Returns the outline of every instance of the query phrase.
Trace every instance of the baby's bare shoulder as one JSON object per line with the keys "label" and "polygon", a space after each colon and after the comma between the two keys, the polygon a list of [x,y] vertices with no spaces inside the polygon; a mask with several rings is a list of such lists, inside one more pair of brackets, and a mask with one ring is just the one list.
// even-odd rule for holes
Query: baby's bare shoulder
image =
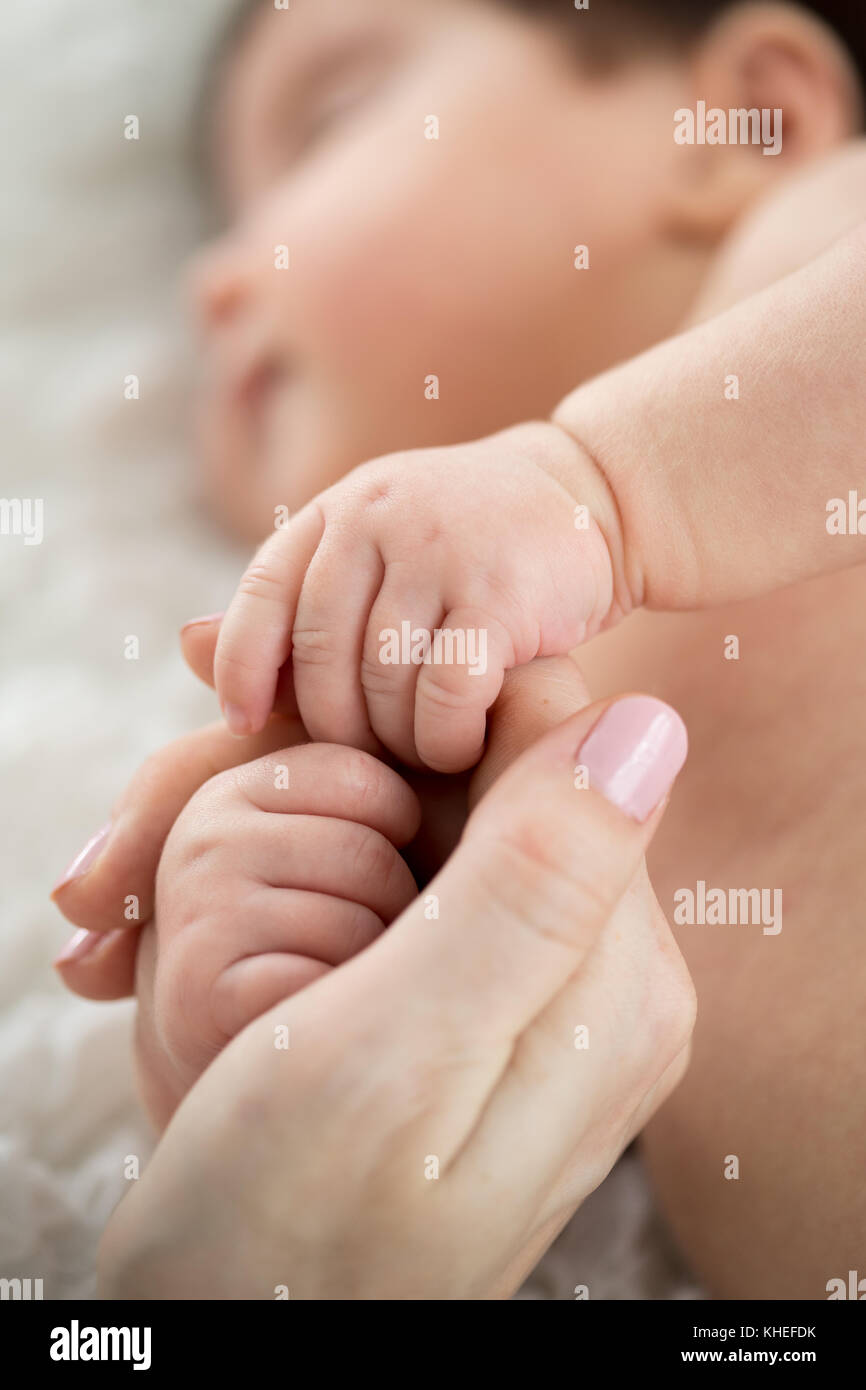
{"label": "baby's bare shoulder", "polygon": [[690,321],[696,323],[707,319],[807,264],[866,219],[866,137],[848,143],[828,157],[815,161],[791,177],[747,213],[724,244]]}

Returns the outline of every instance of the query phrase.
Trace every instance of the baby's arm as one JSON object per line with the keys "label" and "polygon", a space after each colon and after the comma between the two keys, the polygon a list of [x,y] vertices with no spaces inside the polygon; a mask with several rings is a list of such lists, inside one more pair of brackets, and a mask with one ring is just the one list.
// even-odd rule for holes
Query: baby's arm
{"label": "baby's arm", "polygon": [[[862,486],[866,401],[866,220],[812,262],[721,314],[578,389],[559,406],[553,418],[575,436],[601,467],[618,502],[630,592],[636,601],[657,609],[690,609],[757,596],[794,581],[844,568],[866,560],[866,505],[859,532],[849,522],[849,493]],[[833,523],[834,511],[845,517],[845,531]],[[827,510],[833,498],[842,500],[839,509]]]}
{"label": "baby's arm", "polygon": [[[552,425],[528,424],[471,445],[392,456],[356,470],[268,540],[250,565],[222,626],[215,664],[216,686],[228,721],[238,734],[261,729],[272,706],[279,670],[291,655],[300,714],[312,737],[375,749],[377,737],[403,760],[451,772],[473,765],[483,748],[486,718],[507,669],[565,653],[640,605],[681,610],[756,596],[794,581],[859,563],[866,553],[858,528],[842,532],[827,508],[834,498],[847,519],[866,425],[866,223],[811,263],[719,316],[578,389],[555,412]],[[416,635],[438,630],[463,639],[463,660],[416,660]]]}

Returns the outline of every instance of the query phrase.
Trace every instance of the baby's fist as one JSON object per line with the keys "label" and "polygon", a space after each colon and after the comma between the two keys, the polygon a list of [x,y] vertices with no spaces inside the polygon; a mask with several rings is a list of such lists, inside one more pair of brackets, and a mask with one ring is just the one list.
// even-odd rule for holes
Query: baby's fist
{"label": "baby's fist", "polygon": [[265,542],[246,572],[222,624],[214,665],[216,688],[229,725],[237,733],[260,730],[272,709],[279,671],[290,656],[299,713],[312,738],[376,750],[380,741],[408,765],[424,764],[440,772],[462,771],[477,762],[485,739],[486,714],[500,691],[505,671],[541,656],[563,655],[601,629],[616,613],[617,586],[610,538],[616,531],[616,511],[600,472],[571,438],[554,425],[529,423],[465,446],[392,455],[356,469]]}
{"label": "baby's fist", "polygon": [[335,746],[306,743],[213,777],[188,803],[167,840],[157,878],[155,925],[144,929],[138,960],[137,1060],[143,1100],[159,1128],[164,1125],[187,1090],[222,1047],[256,1017],[370,944],[416,895],[414,879],[397,850],[417,832],[420,811],[414,793],[396,773],[366,753]]}

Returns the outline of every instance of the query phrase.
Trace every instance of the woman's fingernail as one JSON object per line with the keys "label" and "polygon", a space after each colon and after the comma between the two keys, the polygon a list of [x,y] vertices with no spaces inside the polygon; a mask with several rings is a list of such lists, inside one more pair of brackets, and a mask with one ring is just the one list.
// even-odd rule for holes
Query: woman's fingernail
{"label": "woman's fingernail", "polygon": [[74,933],[63,949],[55,958],[53,962],[55,966],[81,960],[91,952],[100,942],[105,940],[105,935],[82,928]]}
{"label": "woman's fingernail", "polygon": [[191,619],[184,623],[180,628],[180,632],[184,633],[190,628],[201,625],[212,624],[222,620],[225,615],[224,611]]}
{"label": "woman's fingernail", "polygon": [[71,863],[52,889],[52,895],[72,881],[81,877],[90,870],[104,847],[111,829],[111,822],[107,822],[85,845]]}
{"label": "woman's fingernail", "polygon": [[228,703],[223,706],[223,714],[230,732],[237,737],[249,735],[252,731],[250,722],[244,710],[234,704]]}
{"label": "woman's fingernail", "polygon": [[671,707],[651,697],[635,696],[619,699],[607,709],[585,739],[578,753],[580,763],[587,769],[590,785],[631,818],[643,822],[667,795],[685,761],[688,746],[686,729],[681,718]]}

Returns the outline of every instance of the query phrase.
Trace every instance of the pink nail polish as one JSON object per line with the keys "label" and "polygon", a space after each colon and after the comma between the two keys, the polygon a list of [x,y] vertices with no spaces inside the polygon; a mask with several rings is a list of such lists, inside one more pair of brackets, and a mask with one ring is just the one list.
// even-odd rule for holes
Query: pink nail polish
{"label": "pink nail polish", "polygon": [[631,818],[643,822],[666,796],[685,761],[688,746],[686,729],[679,715],[668,705],[648,696],[630,696],[618,700],[607,709],[585,739],[579,751],[579,761],[588,771],[590,785]]}
{"label": "pink nail polish", "polygon": [[89,954],[100,942],[105,940],[105,934],[90,931],[86,929],[80,929],[74,933],[63,949],[55,958],[53,962],[55,966],[80,960]]}
{"label": "pink nail polish", "polygon": [[212,624],[222,620],[225,615],[225,611],[221,611],[208,615],[194,618],[186,622],[181,626],[180,631],[182,634],[192,627],[202,625]]}
{"label": "pink nail polish", "polygon": [[111,829],[111,822],[107,822],[85,845],[54,886],[52,894],[56,893],[70,882],[81,877],[88,872],[103,849]]}

